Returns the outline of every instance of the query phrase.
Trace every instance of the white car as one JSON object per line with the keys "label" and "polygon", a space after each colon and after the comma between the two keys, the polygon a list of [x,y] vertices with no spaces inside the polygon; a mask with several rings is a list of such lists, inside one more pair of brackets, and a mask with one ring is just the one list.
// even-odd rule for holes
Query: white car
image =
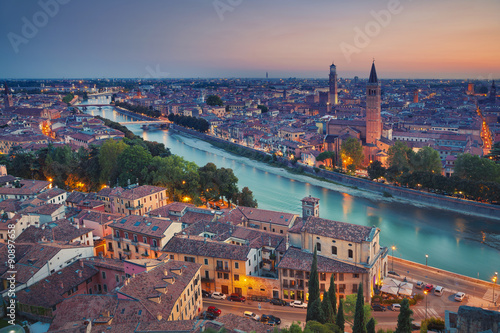
{"label": "white car", "polygon": [[308,304],[303,302],[299,300],[294,301],[290,302],[290,306],[292,307],[303,308],[307,308]]}
{"label": "white car", "polygon": [[218,291],[211,293],[211,296],[213,299],[217,299],[221,300],[226,299],[226,295],[220,292],[216,292]]}
{"label": "white car", "polygon": [[260,316],[250,311],[245,311],[244,313],[244,317],[250,318],[256,321],[260,321]]}
{"label": "white car", "polygon": [[461,292],[457,292],[454,297],[455,301],[461,302],[463,301],[465,297],[465,293]]}
{"label": "white car", "polygon": [[400,311],[401,307],[402,306],[398,303],[393,303],[390,308],[393,311]]}

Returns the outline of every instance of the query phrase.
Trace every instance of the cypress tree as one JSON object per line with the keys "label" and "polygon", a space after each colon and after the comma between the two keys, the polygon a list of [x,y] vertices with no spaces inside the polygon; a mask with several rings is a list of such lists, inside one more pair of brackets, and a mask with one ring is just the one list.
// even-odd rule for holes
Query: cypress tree
{"label": "cypress tree", "polygon": [[329,299],[333,309],[333,316],[336,315],[337,311],[337,307],[336,290],[334,275],[333,273],[331,276],[330,283],[330,285],[328,293]]}
{"label": "cypress tree", "polygon": [[361,282],[359,285],[357,296],[355,312],[354,317],[353,333],[366,333],[365,320],[364,312],[364,308],[363,287]]}
{"label": "cypress tree", "polygon": [[319,281],[317,267],[317,251],[315,246],[314,252],[309,281],[309,296],[307,309],[306,322],[310,320],[315,320],[316,317],[314,312],[311,311],[313,302],[319,299],[320,294],[319,289]]}
{"label": "cypress tree", "polygon": [[375,321],[373,317],[368,321],[368,322],[366,326],[367,332],[368,333],[376,333],[375,328]]}
{"label": "cypress tree", "polygon": [[401,307],[400,312],[398,316],[398,320],[396,329],[395,333],[404,333],[411,332],[413,318],[412,317],[413,312],[410,308],[408,299],[405,298],[401,303]]}
{"label": "cypress tree", "polygon": [[326,323],[334,323],[334,315],[331,302],[330,303],[329,292],[325,292],[323,295],[323,300],[321,304],[324,316],[324,320],[323,324]]}
{"label": "cypress tree", "polygon": [[341,333],[345,331],[345,321],[343,309],[343,302],[340,298],[338,310],[336,318],[336,325],[341,329]]}
{"label": "cypress tree", "polygon": [[318,323],[324,324],[325,322],[325,316],[322,307],[322,303],[320,298],[318,298],[312,303],[311,308],[311,310],[313,317],[312,319],[309,320],[320,322]]}

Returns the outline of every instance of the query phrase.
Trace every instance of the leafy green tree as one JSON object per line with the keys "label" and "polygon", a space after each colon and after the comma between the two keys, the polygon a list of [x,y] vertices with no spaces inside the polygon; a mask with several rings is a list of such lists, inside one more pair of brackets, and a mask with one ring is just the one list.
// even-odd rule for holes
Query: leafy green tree
{"label": "leafy green tree", "polygon": [[401,141],[396,141],[394,145],[389,148],[387,160],[389,168],[393,167],[402,172],[410,170],[410,157],[414,152],[409,148],[405,142]]}
{"label": "leafy green tree", "polygon": [[333,167],[333,166],[335,162],[336,155],[335,152],[331,151],[325,151],[321,153],[316,157],[316,160],[321,162],[325,161],[325,164],[329,167]]}
{"label": "leafy green tree", "polygon": [[355,170],[360,167],[363,162],[364,157],[363,153],[363,149],[360,142],[356,139],[351,137],[346,140],[347,141],[342,142],[341,149],[341,156],[343,163],[344,167],[348,167],[352,164]]}
{"label": "leafy green tree", "polygon": [[339,301],[339,305],[338,309],[335,324],[340,328],[341,332],[344,332],[345,330],[345,320],[343,306],[343,301],[341,298]]}
{"label": "leafy green tree", "polygon": [[259,105],[257,106],[261,111],[261,113],[267,113],[268,111],[268,107],[264,105]]}
{"label": "leafy green tree", "polygon": [[366,329],[367,333],[373,333],[377,332],[375,330],[375,319],[373,318],[371,318],[368,322],[366,326]]}
{"label": "leafy green tree", "polygon": [[73,100],[74,96],[72,93],[70,93],[66,95],[62,100],[63,102],[68,104],[69,106],[69,103]]}
{"label": "leafy green tree", "polygon": [[312,321],[307,322],[303,332],[314,333],[343,333],[337,326],[331,323],[322,324],[316,321],[312,320]]}
{"label": "leafy green tree", "polygon": [[418,171],[425,172],[441,174],[442,166],[441,160],[437,151],[429,146],[426,146],[421,149],[415,154],[410,154],[410,163],[412,171]]}
{"label": "leafy green tree", "polygon": [[353,333],[366,333],[366,325],[364,307],[363,285],[360,282],[358,289],[356,304],[356,307],[354,317]]}
{"label": "leafy green tree", "polygon": [[100,167],[100,182],[105,184],[109,183],[113,183],[111,177],[116,177],[118,173],[118,170],[120,167],[117,162],[120,154],[124,151],[127,146],[123,141],[117,141],[109,139],[102,145],[99,151],[98,155],[98,159]]}
{"label": "leafy green tree", "polygon": [[460,154],[455,162],[454,175],[464,179],[475,181],[487,181],[500,182],[500,165],[489,159],[480,157],[480,156],[468,154]]}
{"label": "leafy green tree", "polygon": [[237,192],[235,199],[235,203],[240,206],[248,207],[257,208],[258,204],[257,205],[257,200],[253,198],[253,193],[248,187],[244,187],[241,192]]}
{"label": "leafy green tree", "polygon": [[216,173],[216,183],[218,184],[221,196],[225,197],[228,203],[229,208],[231,206],[231,202],[235,196],[238,192],[237,181],[238,183],[238,178],[234,174],[232,169],[228,168],[219,168]]}
{"label": "leafy green tree", "polygon": [[141,184],[145,183],[145,182],[148,177],[148,167],[152,159],[152,157],[148,150],[147,150],[141,146],[135,145],[137,146],[129,146],[123,150],[123,152],[117,157],[117,164],[119,165],[118,178],[119,185],[124,186],[138,182]]}
{"label": "leafy green tree", "polygon": [[493,160],[497,162],[497,163],[500,162],[500,141],[498,142],[496,142],[491,149],[489,154],[486,157]]}
{"label": "leafy green tree", "polygon": [[208,202],[214,200],[218,200],[220,196],[220,192],[219,187],[216,181],[216,177],[217,169],[216,165],[213,163],[207,163],[206,165],[198,169],[200,190],[201,197],[205,199],[206,204],[208,207]]}
{"label": "leafy green tree", "polygon": [[224,104],[221,98],[217,95],[209,95],[206,100],[206,104],[212,106],[223,106]]}
{"label": "leafy green tree", "polygon": [[377,179],[381,177],[384,177],[387,171],[380,161],[376,160],[375,160],[368,166],[367,171],[370,179]]}
{"label": "leafy green tree", "polygon": [[306,321],[313,320],[317,320],[317,315],[313,312],[312,305],[320,296],[319,285],[319,280],[317,266],[317,250],[315,246],[314,250],[313,259],[311,266],[310,276],[309,281],[309,296],[307,310]]}
{"label": "leafy green tree", "polygon": [[395,333],[404,333],[411,332],[412,330],[412,323],[413,319],[412,316],[413,312],[410,308],[408,299],[404,298],[402,302],[401,303],[401,308],[398,317],[397,327],[396,328]]}

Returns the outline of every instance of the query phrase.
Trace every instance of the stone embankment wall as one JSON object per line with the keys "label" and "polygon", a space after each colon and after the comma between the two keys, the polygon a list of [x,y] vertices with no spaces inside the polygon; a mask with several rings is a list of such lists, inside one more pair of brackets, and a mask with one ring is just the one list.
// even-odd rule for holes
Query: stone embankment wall
{"label": "stone embankment wall", "polygon": [[[374,182],[370,180],[351,176],[343,174],[320,169],[319,170],[309,166],[301,164],[297,164],[293,167],[300,169],[309,174],[320,177],[348,186],[355,187],[382,194],[387,193],[396,198],[401,198],[413,202],[427,205],[442,209],[452,210],[467,214],[476,215],[480,215],[489,218],[500,219],[500,206],[492,205],[466,200],[405,188]],[[268,155],[267,153],[221,139],[176,125],[171,124],[170,128],[176,131],[188,134],[199,138],[203,140],[218,142],[247,149],[250,151],[264,155]],[[288,161],[283,158],[282,161]]]}

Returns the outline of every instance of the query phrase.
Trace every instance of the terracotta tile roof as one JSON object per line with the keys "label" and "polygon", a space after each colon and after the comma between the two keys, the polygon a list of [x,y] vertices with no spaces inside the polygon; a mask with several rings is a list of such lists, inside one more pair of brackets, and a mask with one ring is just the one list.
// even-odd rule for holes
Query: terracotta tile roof
{"label": "terracotta tile roof", "polygon": [[[144,271],[129,279],[127,283],[117,292],[121,294],[132,298],[141,302],[148,312],[154,316],[160,315],[164,318],[169,318],[175,303],[190,282],[199,272],[201,264],[179,261],[170,260],[148,271]],[[161,293],[154,288],[161,285],[167,288],[166,293]],[[156,303],[148,298],[152,295],[158,295],[160,302]],[[173,283],[165,282],[164,279],[167,276],[171,276],[175,279]],[[175,269],[183,269],[180,275]]]}
{"label": "terracotta tile roof", "polygon": [[173,221],[163,219],[133,215],[129,215],[113,222],[110,225],[111,228],[116,229],[123,230],[150,236],[155,237],[162,237],[167,229],[169,228]]}
{"label": "terracotta tile roof", "polygon": [[98,270],[87,265],[82,265],[78,262],[76,262],[56,272],[23,290],[17,292],[16,297],[21,304],[26,304],[34,306],[40,306],[46,308],[50,308],[58,304],[64,300],[64,294],[67,294],[69,291],[83,283],[88,279],[98,274]]}
{"label": "terracotta tile roof", "polygon": [[66,193],[67,192],[63,190],[58,188],[53,188],[38,195],[37,198],[44,201],[47,201],[60,195],[64,193]]}
{"label": "terracotta tile roof", "polygon": [[229,211],[225,211],[223,215],[219,218],[218,219],[219,222],[224,223],[230,223],[234,225],[238,225],[243,223],[244,222],[248,221],[248,220],[243,213],[239,208],[236,208]]}
{"label": "terracotta tile roof", "polygon": [[78,215],[76,218],[80,224],[84,223],[86,220],[89,221],[96,222],[102,225],[106,224],[111,223],[115,220],[119,219],[123,217],[123,215],[119,214],[100,212],[102,211],[88,210],[82,210]]}
{"label": "terracotta tile roof", "polygon": [[[148,185],[144,185],[133,188],[115,192],[116,193],[111,193],[110,196],[112,195],[125,199],[132,200],[136,200],[144,197],[150,195],[158,193],[167,190],[163,187],[160,187]],[[165,196],[164,199],[168,199]]]}
{"label": "terracotta tile roof", "polygon": [[93,257],[89,258],[81,259],[80,260],[85,262],[85,264],[90,266],[93,267],[100,267],[107,268],[119,271],[124,271],[124,262],[121,260],[103,257]]}
{"label": "terracotta tile roof", "polygon": [[34,214],[41,215],[51,215],[65,205],[61,204],[46,204],[41,206],[33,207],[28,207],[26,208],[22,211],[21,212]]}
{"label": "terracotta tile roof", "polygon": [[[305,252],[296,248],[291,247],[286,251],[277,268],[299,270],[306,271],[310,271],[313,257],[312,253]],[[358,266],[318,255],[318,272],[323,272],[328,273],[328,272],[351,273],[367,273],[367,269]]]}
{"label": "terracotta tile roof", "polygon": [[7,212],[16,212],[21,209],[21,204],[20,200],[16,199],[7,199],[0,202],[0,211]]}
{"label": "terracotta tile roof", "polygon": [[163,252],[196,255],[215,258],[228,259],[246,261],[251,247],[235,245],[203,238],[204,237],[194,236],[178,235],[172,238],[163,248]]}
{"label": "terracotta tile roof", "polygon": [[39,193],[50,185],[50,182],[46,181],[34,180],[20,180],[21,188],[9,187],[0,187],[0,194],[9,195],[34,195]]}
{"label": "terracotta tile roof", "polygon": [[252,208],[239,206],[238,208],[246,218],[250,221],[255,221],[263,223],[270,223],[279,225],[283,226],[287,226],[292,225],[294,220],[297,216],[296,214],[281,212]]}
{"label": "terracotta tile roof", "polygon": [[293,228],[292,232],[297,232],[300,226],[300,232],[306,232],[312,234],[358,243],[369,240],[370,235],[374,228],[372,227],[363,226],[349,223],[330,220],[312,216],[309,216],[303,225],[298,224]]}
{"label": "terracotta tile roof", "polygon": [[94,231],[90,228],[76,228],[70,221],[63,219],[62,220],[54,221],[41,226],[40,228],[33,226],[29,227],[21,233],[16,240],[16,242],[36,243],[40,241],[52,241],[65,242],[78,241],[80,237]]}
{"label": "terracotta tile roof", "polygon": [[216,321],[222,324],[226,332],[227,331],[233,331],[237,330],[247,332],[266,333],[275,331],[272,327],[253,320],[252,319],[243,317],[243,309],[241,315],[230,313],[219,317]]}

